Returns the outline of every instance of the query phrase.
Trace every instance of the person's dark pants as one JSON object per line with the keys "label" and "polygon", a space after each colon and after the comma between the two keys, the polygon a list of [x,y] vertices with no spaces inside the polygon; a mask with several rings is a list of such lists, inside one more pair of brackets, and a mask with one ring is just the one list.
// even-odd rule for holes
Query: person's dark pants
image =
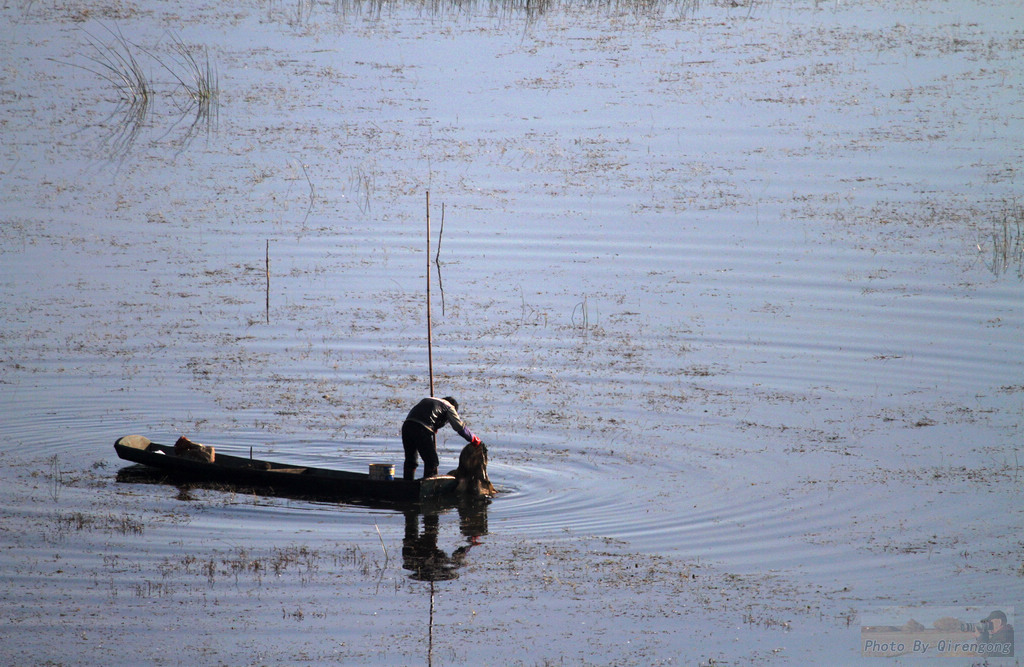
{"label": "person's dark pants", "polygon": [[415,471],[418,465],[417,454],[424,460],[424,478],[435,476],[438,472],[439,460],[432,432],[423,425],[410,421],[403,422],[401,433],[405,455],[403,477],[406,481],[414,479]]}

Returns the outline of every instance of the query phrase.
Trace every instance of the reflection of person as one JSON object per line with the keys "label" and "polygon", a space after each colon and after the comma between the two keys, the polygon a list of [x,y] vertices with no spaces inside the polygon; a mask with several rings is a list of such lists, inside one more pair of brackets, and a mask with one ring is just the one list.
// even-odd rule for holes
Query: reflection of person
{"label": "reflection of person", "polygon": [[472,547],[480,545],[480,537],[488,533],[487,510],[487,503],[468,501],[460,504],[458,508],[460,533],[466,540],[466,544],[454,550],[450,557],[438,547],[439,516],[437,512],[423,514],[423,533],[419,529],[419,510],[410,510],[405,512],[405,534],[403,540],[403,567],[411,572],[411,578],[423,581],[445,581],[457,578],[457,569],[463,565],[468,554]]}
{"label": "reflection of person", "polygon": [[460,435],[475,446],[479,446],[481,441],[468,429],[458,413],[458,402],[450,396],[442,399],[431,397],[423,399],[412,408],[403,424],[401,433],[405,455],[403,477],[406,481],[413,479],[418,462],[417,454],[424,460],[424,478],[432,477],[438,474],[439,461],[434,438],[437,431],[447,423]]}
{"label": "reflection of person", "polygon": [[438,547],[439,514],[435,513],[423,514],[423,533],[419,529],[419,512],[412,510],[405,512],[405,535],[403,539],[403,567],[411,572],[411,578],[423,581],[445,581],[457,578],[457,569],[463,565],[471,548],[480,544],[479,537],[487,531],[486,509],[481,509],[465,513],[460,507],[460,531],[467,539],[467,544],[455,549],[450,556]]}
{"label": "reflection of person", "polygon": [[1013,626],[1007,623],[1007,618],[1004,612],[996,610],[991,613],[984,619],[974,633],[982,644],[992,644],[991,649],[984,652],[979,652],[979,655],[985,655],[1013,657]]}
{"label": "reflection of person", "polygon": [[458,508],[460,531],[470,545],[476,545],[480,544],[479,538],[488,533],[487,503],[470,500],[464,500]]}
{"label": "reflection of person", "polygon": [[403,541],[403,567],[412,572],[411,578],[423,581],[445,581],[457,578],[455,570],[459,566],[445,552],[439,549],[437,543],[439,518],[437,514],[424,514],[423,533],[419,533],[419,514],[414,511],[407,511],[405,515],[405,535]]}

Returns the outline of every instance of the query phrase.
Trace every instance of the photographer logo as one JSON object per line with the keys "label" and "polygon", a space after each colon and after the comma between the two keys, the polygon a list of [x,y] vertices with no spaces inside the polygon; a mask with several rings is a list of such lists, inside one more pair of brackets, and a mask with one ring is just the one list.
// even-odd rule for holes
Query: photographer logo
{"label": "photographer logo", "polygon": [[1008,658],[1014,656],[1013,624],[1014,607],[994,605],[989,607],[974,606],[954,607],[881,607],[863,611],[860,637],[862,657],[874,657],[918,656],[923,657],[979,657]]}

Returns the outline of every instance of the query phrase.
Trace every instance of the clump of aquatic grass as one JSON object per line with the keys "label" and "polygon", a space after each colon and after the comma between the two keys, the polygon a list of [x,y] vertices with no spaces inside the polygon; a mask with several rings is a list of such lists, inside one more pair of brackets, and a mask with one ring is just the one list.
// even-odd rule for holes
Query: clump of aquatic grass
{"label": "clump of aquatic grass", "polygon": [[[171,58],[164,59],[128,40],[119,29],[103,26],[113,41],[107,45],[98,37],[84,30],[90,52],[84,56],[88,63],[63,63],[91,72],[113,85],[119,97],[117,108],[100,124],[112,128],[104,143],[114,159],[123,159],[134,145],[151,114],[158,87],[142,64],[148,58],[150,65],[154,62],[173,77],[172,85],[161,84],[159,88],[173,100],[181,114],[163,136],[169,135],[185,118],[191,118],[191,122],[179,142],[182,151],[203,127],[209,135],[215,128],[218,115],[219,81],[217,70],[210,58],[208,49],[187,46],[178,36],[171,35]],[[176,94],[179,90],[184,91],[185,104],[180,103]]]}
{"label": "clump of aquatic grass", "polygon": [[132,534],[141,534],[145,531],[143,524],[135,517],[126,513],[119,515],[111,513],[105,514],[95,514],[79,512],[58,513],[54,519],[59,535],[74,531],[89,531],[93,530],[110,533],[117,533],[125,535]]}
{"label": "clump of aquatic grass", "polygon": [[548,327],[548,313],[537,308],[529,304],[525,301],[525,293],[520,284],[519,288],[521,293],[521,315],[519,325]]}
{"label": "clump of aquatic grass", "polygon": [[[587,296],[584,295],[582,301],[574,306],[571,317],[573,327],[586,331],[591,328],[590,308]],[[597,326],[595,321],[594,327]],[[597,314],[595,309],[595,315]]]}
{"label": "clump of aquatic grass", "polygon": [[319,551],[303,545],[276,547],[267,552],[253,551],[243,547],[235,547],[228,553],[215,552],[206,557],[200,558],[192,554],[167,558],[158,568],[164,580],[174,575],[193,574],[205,577],[211,588],[221,576],[232,577],[235,585],[239,585],[245,577],[250,577],[256,585],[262,585],[266,576],[278,578],[288,573],[297,574],[301,584],[311,583],[319,570],[322,558]]}
{"label": "clump of aquatic grass", "polygon": [[[416,1],[407,3],[436,19],[452,16],[463,16],[482,13],[507,19],[522,18],[532,24],[542,17],[584,11],[595,13],[599,12],[652,18],[656,19],[675,16],[683,18],[693,15],[706,0],[432,0],[428,2]],[[344,17],[360,17],[377,20],[396,4],[387,0],[334,0],[331,4],[332,11]],[[286,20],[292,26],[304,24],[311,12],[303,13],[309,0],[299,0],[296,15],[286,15]],[[720,4],[730,8],[747,7],[748,11],[765,0],[712,0],[712,4]]]}
{"label": "clump of aquatic grass", "polygon": [[216,68],[211,62],[208,49],[202,46],[201,55],[197,53],[198,49],[186,45],[177,35],[170,34],[171,48],[181,71],[173,69],[162,61],[158,61],[176,80],[180,89],[184,90],[189,102],[182,110],[182,117],[188,116],[194,108],[196,114],[187,134],[188,138],[194,136],[200,127],[205,127],[208,136],[215,125],[218,117],[219,79]]}
{"label": "clump of aquatic grass", "polygon": [[134,582],[132,586],[135,596],[139,598],[163,598],[170,597],[176,592],[174,586],[168,582],[159,582],[147,580],[142,582]]}
{"label": "clump of aquatic grass", "polygon": [[350,190],[354,193],[357,204],[361,212],[365,214],[370,211],[371,205],[372,194],[375,188],[375,180],[373,171],[374,165],[364,163],[350,169],[349,182],[350,186]]}
{"label": "clump of aquatic grass", "polygon": [[153,84],[134,53],[140,49],[128,41],[120,31],[103,26],[113,38],[113,44],[106,44],[89,32],[85,31],[92,54],[85,56],[90,64],[65,63],[93,73],[112,84],[119,95],[118,105],[103,124],[108,124],[111,118],[117,117],[121,119],[106,141],[112,155],[122,158],[135,142],[151,110],[151,103],[155,96]]}
{"label": "clump of aquatic grass", "polygon": [[179,37],[172,35],[172,49],[180,57],[180,61],[186,71],[187,80],[183,77],[171,72],[186,91],[192,100],[198,103],[208,105],[215,101],[219,94],[219,84],[217,71],[210,61],[208,49],[202,46],[201,62],[193,52]]}
{"label": "clump of aquatic grass", "polygon": [[58,455],[54,454],[49,460],[50,469],[49,480],[49,489],[50,495],[54,502],[59,501],[60,492],[63,485],[63,475],[60,467]]}
{"label": "clump of aquatic grass", "polygon": [[88,57],[94,67],[83,67],[112,83],[121,95],[122,99],[143,109],[148,109],[149,104],[154,95],[154,89],[149,79],[132,50],[132,45],[120,31],[104,26],[114,39],[114,45],[106,45],[90,33],[86,32],[87,40],[95,53]]}
{"label": "clump of aquatic grass", "polygon": [[1014,270],[1018,278],[1024,279],[1024,206],[1015,200],[1004,205],[1002,210],[993,218],[991,231],[983,244],[979,242],[978,249],[988,254],[985,262],[988,269],[997,277]]}
{"label": "clump of aquatic grass", "polygon": [[311,0],[297,0],[295,7],[295,14],[289,16],[288,21],[289,25],[293,27],[300,27],[308,24],[312,16],[314,4]]}

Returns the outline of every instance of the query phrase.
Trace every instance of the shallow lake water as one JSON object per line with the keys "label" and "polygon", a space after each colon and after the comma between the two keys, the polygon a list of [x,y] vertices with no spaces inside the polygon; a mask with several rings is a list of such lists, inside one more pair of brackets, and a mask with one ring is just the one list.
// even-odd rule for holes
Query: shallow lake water
{"label": "shallow lake water", "polygon": [[[133,2],[13,3],[0,9],[0,194],[0,569],[3,579],[0,657],[7,664],[296,664],[879,664],[860,655],[860,627],[872,608],[887,605],[1004,608],[1023,605],[1024,223],[1019,172],[1024,146],[1024,11],[1014,1],[581,3]],[[229,453],[352,470],[400,458],[399,425],[410,406],[427,392],[426,265],[431,271],[435,391],[455,395],[491,450],[490,475],[502,492],[489,506],[417,512],[301,501],[125,480],[111,443],[130,432],[170,444],[180,433]],[[439,437],[442,467],[454,467],[460,440],[450,429]],[[428,191],[432,255],[425,254]]]}

